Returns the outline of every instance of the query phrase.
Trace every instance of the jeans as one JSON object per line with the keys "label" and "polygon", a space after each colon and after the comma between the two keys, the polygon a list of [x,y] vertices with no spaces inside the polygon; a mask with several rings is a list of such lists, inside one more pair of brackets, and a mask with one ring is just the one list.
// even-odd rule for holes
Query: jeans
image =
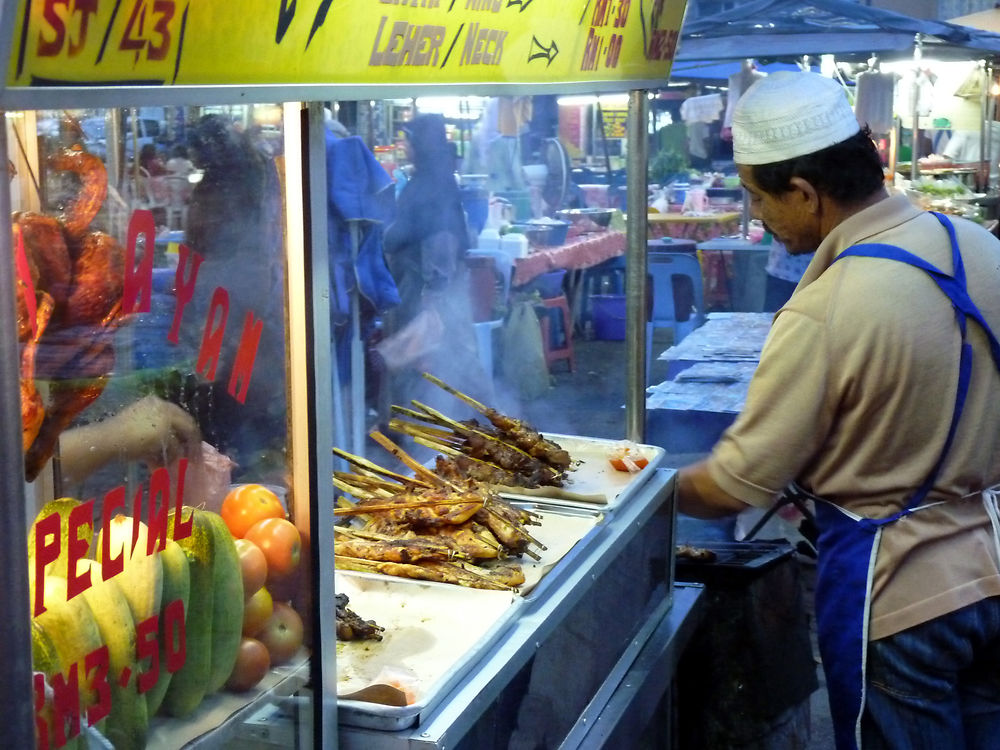
{"label": "jeans", "polygon": [[866,750],[941,750],[1000,748],[1000,597],[993,597],[868,644],[866,705],[862,720],[862,747]]}

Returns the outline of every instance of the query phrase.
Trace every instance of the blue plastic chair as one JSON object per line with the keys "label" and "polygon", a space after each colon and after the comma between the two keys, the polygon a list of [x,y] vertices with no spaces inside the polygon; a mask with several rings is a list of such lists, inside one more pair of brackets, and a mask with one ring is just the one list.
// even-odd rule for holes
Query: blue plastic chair
{"label": "blue plastic chair", "polygon": [[[704,323],[705,315],[703,292],[703,283],[700,265],[696,257],[686,253],[667,253],[655,252],[648,254],[648,275],[650,286],[651,310],[646,329],[646,380],[648,385],[650,378],[653,334],[656,328],[670,328],[673,332],[673,344],[678,343],[689,333]],[[687,279],[692,289],[693,302],[691,310],[677,310],[674,282],[679,279]]]}
{"label": "blue plastic chair", "polygon": [[593,306],[592,297],[599,295],[624,295],[626,260],[625,255],[610,258],[594,266],[585,269],[582,282],[582,292],[580,302],[580,309],[575,316],[582,326],[586,327],[588,323],[593,323]]}

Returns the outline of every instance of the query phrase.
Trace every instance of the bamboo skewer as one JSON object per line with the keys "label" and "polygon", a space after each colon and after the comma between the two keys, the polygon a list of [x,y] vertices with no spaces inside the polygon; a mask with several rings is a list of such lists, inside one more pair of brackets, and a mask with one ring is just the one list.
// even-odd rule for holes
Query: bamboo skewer
{"label": "bamboo skewer", "polygon": [[370,497],[376,497],[387,498],[400,493],[396,493],[385,490],[367,490],[345,481],[335,476],[332,481],[335,488],[359,498],[360,499],[366,499]]}
{"label": "bamboo skewer", "polygon": [[360,474],[353,474],[345,472],[335,472],[334,478],[350,484],[361,487],[368,487],[374,490],[381,489],[396,493],[405,492],[407,488],[401,485],[389,482],[380,478],[367,476]]}
{"label": "bamboo skewer", "polygon": [[424,372],[423,377],[478,411],[489,420],[494,427],[512,441],[527,450],[531,450],[534,456],[538,445],[542,446],[546,462],[550,461],[549,450],[557,450],[568,456],[557,444],[546,438],[542,434],[529,424],[519,419],[504,414],[481,403],[470,396],[461,392],[445,383],[430,373]]}
{"label": "bamboo skewer", "polygon": [[[508,590],[512,587],[494,581],[487,576],[469,569],[462,564],[443,562],[437,562],[433,567],[426,565],[389,563],[393,567],[425,572],[424,578],[428,580],[449,582],[468,587],[472,581],[480,583],[478,587],[496,590]],[[342,569],[368,572],[383,573],[386,566],[383,562],[357,558],[335,555],[335,566]],[[450,573],[451,580],[447,580]],[[441,567],[449,572],[442,571]]]}
{"label": "bamboo skewer", "polygon": [[395,480],[404,484],[419,484],[425,486],[430,486],[424,482],[413,477],[407,477],[377,465],[360,456],[354,455],[335,447],[332,449],[334,454],[360,467]]}
{"label": "bamboo skewer", "polygon": [[496,436],[470,427],[450,418],[431,407],[414,400],[413,403],[430,414],[452,427],[460,434],[468,432],[478,435],[484,439],[501,445],[523,456],[525,460],[541,466],[557,477],[561,476],[563,472],[526,452],[520,448]]}
{"label": "bamboo skewer", "polygon": [[425,478],[433,484],[446,486],[461,493],[462,488],[444,479],[414,459],[382,433],[376,430],[369,434],[373,439],[417,474]]}
{"label": "bamboo skewer", "polygon": [[356,505],[349,507],[334,508],[334,515],[355,515],[364,513],[381,512],[427,507],[469,505],[475,505],[477,501],[468,499],[462,500],[448,500],[439,499],[402,503],[375,503],[368,505]]}
{"label": "bamboo skewer", "polygon": [[483,415],[488,417],[493,410],[470,396],[461,392],[445,383],[435,376],[427,372],[422,372],[423,377],[452,395],[464,402]]}
{"label": "bamboo skewer", "polygon": [[396,413],[426,422],[439,425],[443,425],[444,423],[430,415],[424,412],[397,405],[392,405],[391,410]]}
{"label": "bamboo skewer", "polygon": [[[421,424],[417,424],[396,418],[392,418],[389,423],[389,429],[405,433],[412,429],[418,429],[423,433],[444,440],[449,440],[453,441],[458,437],[453,430]],[[412,418],[420,419],[421,416],[427,416],[417,412],[412,412]],[[435,421],[430,424],[440,425],[440,422]],[[422,421],[426,422],[428,420],[424,419]]]}

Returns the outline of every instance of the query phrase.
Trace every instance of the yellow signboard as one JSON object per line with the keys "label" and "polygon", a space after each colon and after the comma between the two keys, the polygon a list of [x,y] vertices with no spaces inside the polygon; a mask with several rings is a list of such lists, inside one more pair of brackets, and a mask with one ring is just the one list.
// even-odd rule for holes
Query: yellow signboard
{"label": "yellow signboard", "polygon": [[686,0],[200,0],[20,0],[7,77],[8,87],[87,85],[216,85],[540,83],[666,79],[676,46]]}

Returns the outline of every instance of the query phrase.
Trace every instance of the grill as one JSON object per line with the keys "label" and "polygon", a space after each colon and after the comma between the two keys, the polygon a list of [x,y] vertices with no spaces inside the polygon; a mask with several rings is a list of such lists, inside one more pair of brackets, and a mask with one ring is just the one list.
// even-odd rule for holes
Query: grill
{"label": "grill", "polygon": [[699,549],[708,549],[715,553],[715,559],[711,561],[701,561],[689,559],[678,555],[675,562],[675,578],[679,581],[713,584],[742,584],[752,580],[777,563],[791,556],[794,552],[794,547],[786,542],[754,541],[745,542],[689,541],[684,544]]}

